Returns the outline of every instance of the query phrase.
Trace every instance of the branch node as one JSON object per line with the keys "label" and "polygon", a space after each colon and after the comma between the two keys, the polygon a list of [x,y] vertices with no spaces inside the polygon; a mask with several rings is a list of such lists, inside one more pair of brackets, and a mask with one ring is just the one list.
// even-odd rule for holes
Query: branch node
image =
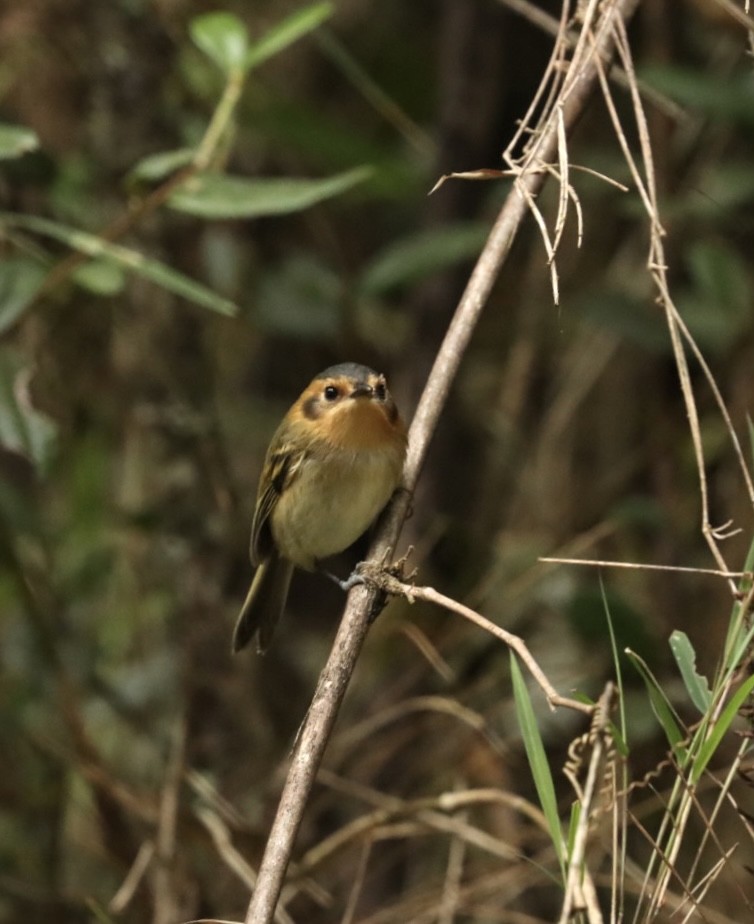
{"label": "branch node", "polygon": [[[415,568],[407,573],[406,566],[407,562],[414,550],[414,546],[409,546],[405,554],[391,564],[385,565],[370,561],[361,562],[356,566],[356,571],[365,584],[383,595],[403,596],[412,604],[416,601],[410,592],[419,570]],[[386,601],[382,600],[379,609],[384,607]]]}

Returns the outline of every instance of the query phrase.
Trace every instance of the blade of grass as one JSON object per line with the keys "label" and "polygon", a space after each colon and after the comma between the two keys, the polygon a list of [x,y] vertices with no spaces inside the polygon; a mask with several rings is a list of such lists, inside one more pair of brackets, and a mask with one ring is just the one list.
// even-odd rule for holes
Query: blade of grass
{"label": "blade of grass", "polygon": [[[737,590],[740,596],[734,603],[725,643],[723,664],[726,671],[736,670],[742,653],[742,634],[748,635],[751,631],[742,632],[744,626],[748,624],[748,607],[744,605],[745,598],[750,593],[752,582],[751,577],[742,577],[739,581]],[[754,569],[754,538],[749,547],[745,561],[743,571],[751,573]]]}
{"label": "blade of grass", "polygon": [[516,711],[518,722],[541,807],[547,821],[551,839],[565,879],[565,861],[563,836],[557,806],[554,783],[539,730],[528,690],[515,655],[510,653],[512,682]]}
{"label": "blade of grass", "polygon": [[648,691],[651,707],[661,726],[672,749],[682,764],[686,760],[687,750],[682,744],[685,738],[677,721],[672,707],[659,684],[646,663],[641,657],[630,649],[626,649],[626,654],[642,678]]}
{"label": "blade of grass", "polygon": [[617,737],[621,742],[626,750],[627,757],[628,745],[622,672],[621,664],[613,622],[602,575],[600,572],[600,588],[609,634],[617,687],[621,726],[620,733]]}
{"label": "blade of grass", "polygon": [[748,678],[738,689],[730,700],[715,724],[710,734],[701,747],[692,769],[692,782],[697,783],[712,758],[720,743],[745,701],[751,694],[754,689],[754,675]]}

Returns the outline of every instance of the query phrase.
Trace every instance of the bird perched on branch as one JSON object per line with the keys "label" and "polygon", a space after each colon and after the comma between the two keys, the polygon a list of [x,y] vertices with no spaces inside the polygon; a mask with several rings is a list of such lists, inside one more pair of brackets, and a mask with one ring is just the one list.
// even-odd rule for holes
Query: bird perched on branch
{"label": "bird perched on branch", "polygon": [[346,549],[375,521],[399,483],[406,451],[406,429],[382,375],[365,366],[354,363],[345,363],[328,368],[313,379],[289,410],[271,440],[260,479],[251,531],[250,556],[256,571],[233,634],[233,652],[239,652],[256,634],[258,652],[266,651],[285,604],[294,566],[313,572],[321,560]]}

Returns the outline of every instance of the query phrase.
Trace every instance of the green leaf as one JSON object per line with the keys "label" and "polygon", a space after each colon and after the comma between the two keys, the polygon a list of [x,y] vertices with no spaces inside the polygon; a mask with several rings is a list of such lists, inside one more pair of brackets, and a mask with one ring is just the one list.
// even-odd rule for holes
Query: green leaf
{"label": "green leaf", "polygon": [[672,706],[647,665],[637,654],[630,649],[626,649],[626,655],[635,667],[642,678],[649,695],[651,707],[665,734],[671,748],[675,751],[681,762],[685,761],[688,749],[681,743],[686,739],[676,720]]}
{"label": "green leaf", "polygon": [[113,261],[92,259],[76,268],[73,273],[73,278],[79,286],[97,295],[104,296],[113,296],[122,291],[125,284],[125,275],[123,269]]}
{"label": "green leaf", "polygon": [[191,162],[194,156],[194,149],[188,148],[182,148],[176,150],[161,152],[145,157],[132,168],[128,175],[128,181],[156,182],[168,176]]}
{"label": "green leaf", "polygon": [[532,705],[528,690],[514,653],[510,652],[512,682],[517,718],[541,806],[549,827],[551,839],[563,872],[564,870],[564,841],[557,806],[554,783]]}
{"label": "green leaf", "polygon": [[36,295],[46,274],[45,268],[35,261],[22,257],[4,259],[0,264],[0,332],[7,330],[20,316]]}
{"label": "green leaf", "polygon": [[400,286],[409,285],[443,268],[477,257],[489,234],[488,223],[475,222],[457,224],[419,233],[395,242],[378,254],[367,268],[361,280],[361,291],[368,295],[383,294]]}
{"label": "green leaf", "polygon": [[0,124],[0,160],[17,158],[30,151],[36,150],[39,146],[39,140],[35,132],[25,127],[6,124]]}
{"label": "green leaf", "polygon": [[248,32],[243,22],[233,14],[225,12],[214,12],[195,17],[191,22],[189,28],[193,41],[221,70],[226,76],[237,70],[245,71],[248,67],[246,60],[249,50]]}
{"label": "green leaf", "polygon": [[28,387],[29,370],[23,364],[19,356],[8,350],[1,350],[0,355],[0,445],[27,458],[37,467],[44,470],[50,461],[57,432],[53,422],[33,406]]}
{"label": "green leaf", "polygon": [[334,12],[334,4],[327,2],[318,2],[291,15],[270,30],[257,42],[250,47],[246,55],[245,64],[246,68],[250,69],[257,66],[315,29],[323,22],[332,16]]}
{"label": "green leaf", "polygon": [[156,260],[148,258],[136,251],[106,241],[99,237],[49,220],[31,216],[0,212],[0,223],[21,227],[57,240],[86,255],[108,261],[125,270],[130,271],[189,301],[225,315],[235,315],[238,309],[234,303],[221,297],[197,282]]}
{"label": "green leaf", "polygon": [[688,693],[692,701],[702,715],[707,711],[712,701],[712,696],[707,679],[696,671],[696,654],[686,633],[676,630],[671,634],[670,641],[671,650],[679,668]]}
{"label": "green leaf", "polygon": [[344,192],[368,178],[371,173],[369,168],[359,167],[328,178],[315,180],[298,178],[250,179],[211,173],[203,174],[190,180],[170,198],[169,203],[175,209],[198,217],[218,219],[251,218],[297,212]]}
{"label": "green leaf", "polygon": [[699,780],[717,749],[722,739],[727,732],[745,701],[754,692],[754,675],[749,677],[738,689],[730,700],[717,721],[712,731],[700,749],[693,768],[692,779],[695,784]]}

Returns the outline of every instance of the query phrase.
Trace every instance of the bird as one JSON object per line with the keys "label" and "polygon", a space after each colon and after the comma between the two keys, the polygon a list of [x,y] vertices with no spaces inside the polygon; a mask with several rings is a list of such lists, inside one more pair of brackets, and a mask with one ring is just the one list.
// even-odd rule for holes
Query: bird
{"label": "bird", "polygon": [[[233,633],[232,650],[237,654],[256,636],[257,652],[265,653],[284,609],[294,568],[310,571],[320,569],[320,561],[351,546],[374,522],[400,484],[407,445],[407,431],[383,375],[366,366],[351,361],[329,367],[315,377],[290,408],[271,439],[259,481],[251,530],[250,559],[256,570]],[[336,581],[346,589],[359,581],[352,576],[347,582]]]}

